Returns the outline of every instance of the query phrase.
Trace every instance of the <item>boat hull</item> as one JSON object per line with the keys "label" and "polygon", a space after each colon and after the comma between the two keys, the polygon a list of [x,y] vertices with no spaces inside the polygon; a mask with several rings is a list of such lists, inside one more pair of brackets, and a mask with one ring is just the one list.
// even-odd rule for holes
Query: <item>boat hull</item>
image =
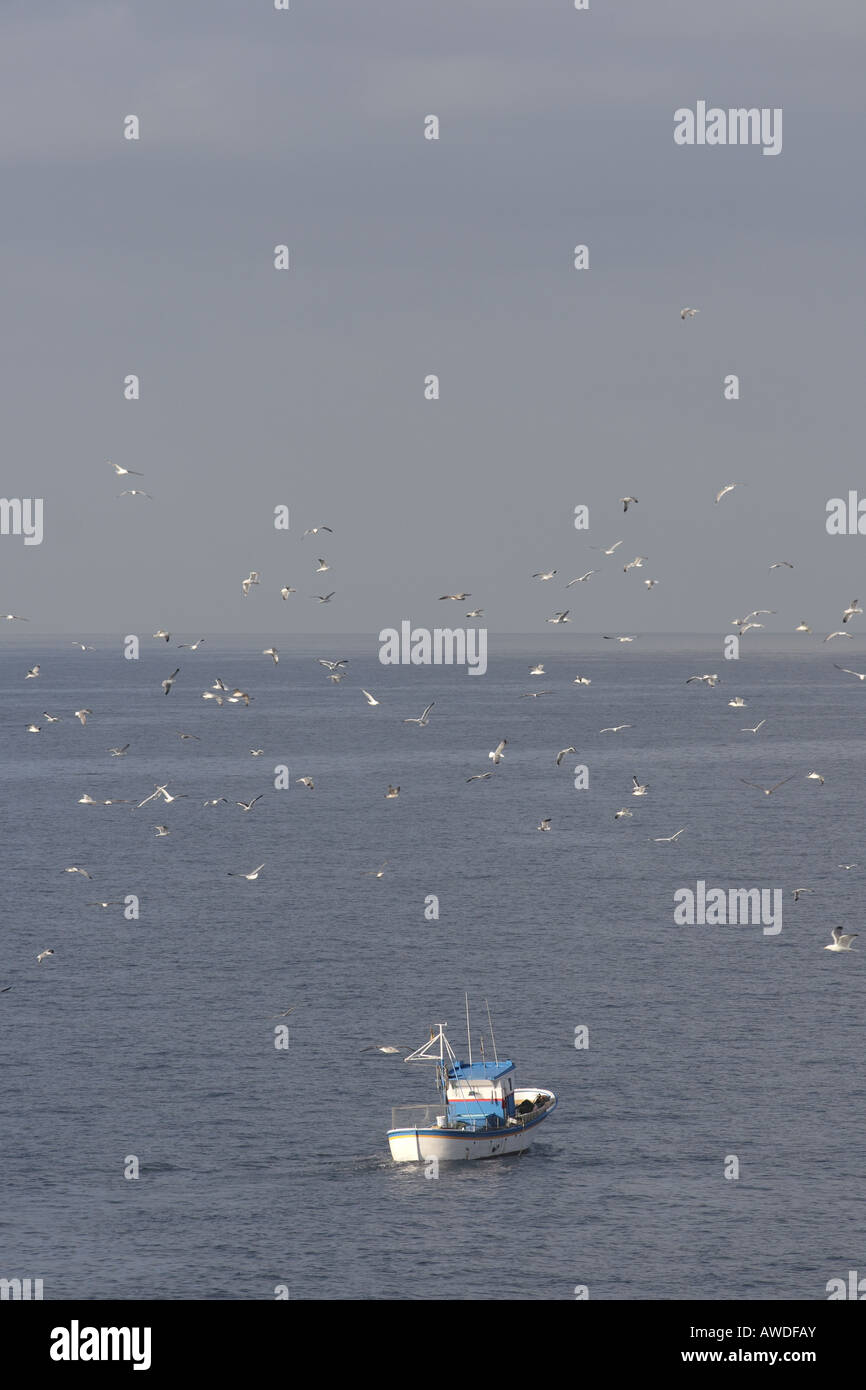
{"label": "boat hull", "polygon": [[[510,1155],[526,1151],[530,1146],[538,1127],[556,1108],[556,1097],[550,1092],[545,1092],[551,1099],[540,1114],[522,1124],[477,1132],[465,1130],[434,1127],[391,1129],[387,1135],[392,1159],[396,1162],[423,1162],[433,1158],[439,1161],[462,1161]],[[532,1088],[532,1095],[538,1094],[538,1089]]]}

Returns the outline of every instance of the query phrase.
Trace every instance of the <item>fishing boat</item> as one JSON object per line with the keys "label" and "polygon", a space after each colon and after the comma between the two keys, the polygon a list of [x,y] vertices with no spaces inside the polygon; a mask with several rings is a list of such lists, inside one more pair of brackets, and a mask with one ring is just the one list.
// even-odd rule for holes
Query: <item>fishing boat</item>
{"label": "fishing boat", "polygon": [[514,1062],[498,1058],[491,1020],[490,1035],[495,1060],[486,1061],[481,1039],[481,1061],[473,1061],[467,1000],[468,1062],[458,1059],[446,1035],[447,1022],[436,1026],[425,1044],[404,1058],[404,1062],[426,1062],[435,1064],[439,1101],[428,1105],[408,1105],[392,1107],[392,1127],[387,1134],[392,1159],[397,1162],[480,1159],[517,1153],[529,1149],[535,1130],[554,1110],[558,1100],[552,1091],[537,1086],[516,1088]]}

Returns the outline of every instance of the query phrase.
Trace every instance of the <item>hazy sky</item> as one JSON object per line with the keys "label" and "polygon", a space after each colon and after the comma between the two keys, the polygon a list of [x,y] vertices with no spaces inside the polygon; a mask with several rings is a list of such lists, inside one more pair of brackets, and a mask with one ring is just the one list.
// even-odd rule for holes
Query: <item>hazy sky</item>
{"label": "hazy sky", "polygon": [[[323,632],[375,632],[406,617],[431,627],[480,605],[492,631],[546,631],[544,617],[570,606],[577,631],[729,631],[731,617],[756,606],[780,610],[767,624],[787,632],[802,618],[824,633],[861,588],[866,537],[828,537],[825,501],[866,485],[859,420],[863,386],[863,5],[852,0],[596,1],[582,14],[567,0],[296,0],[281,14],[266,0],[4,1],[0,13],[4,444],[0,496],[44,498],[44,543],[0,536],[0,609],[29,616],[32,632]],[[674,145],[674,110],[697,104],[783,108],[783,152]],[[140,472],[153,500],[122,498],[108,459]],[[281,502],[291,507],[291,531],[275,532],[271,512]],[[125,374],[140,374],[142,400],[123,401]],[[590,533],[573,530],[576,503],[590,505]],[[291,270],[272,269],[275,244],[290,245]],[[589,244],[590,270],[571,268],[575,244]],[[740,401],[723,400],[725,374],[740,376]],[[426,374],[440,376],[441,399],[424,400]],[[438,604],[439,594],[469,590],[471,604]],[[563,583],[593,566],[602,572],[566,593]],[[122,138],[128,113],[141,120],[140,141]],[[254,568],[263,582],[244,600],[240,581]],[[441,120],[438,142],[423,138],[427,114]],[[716,507],[712,497],[728,481],[743,484]],[[321,522],[335,532],[301,540],[303,529]],[[557,578],[541,585],[529,575],[555,566]],[[624,575],[621,566],[639,553],[647,566]],[[625,542],[609,560],[588,548]],[[640,498],[624,517],[616,498]],[[327,607],[307,597],[336,590]]]}

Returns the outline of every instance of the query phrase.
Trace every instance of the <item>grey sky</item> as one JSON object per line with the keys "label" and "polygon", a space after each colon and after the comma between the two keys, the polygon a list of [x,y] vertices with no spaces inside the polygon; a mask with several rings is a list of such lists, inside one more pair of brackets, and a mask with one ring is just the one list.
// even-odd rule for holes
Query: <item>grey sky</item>
{"label": "grey sky", "polygon": [[[721,631],[749,607],[778,608],[772,627],[788,631],[801,618],[828,632],[861,586],[866,537],[829,538],[824,527],[826,499],[866,485],[857,426],[862,385],[862,61],[866,14],[857,3],[594,1],[580,14],[566,0],[303,3],[277,14],[266,0],[137,0],[134,4],[6,2],[0,10],[4,451],[0,495],[45,497],[44,544],[0,536],[0,610],[29,615],[33,631],[150,631],[375,632],[406,617],[431,626],[481,605],[491,631],[541,631],[553,610],[571,606],[577,631]],[[696,103],[784,108],[784,147],[777,159],[750,148],[676,148],[672,112]],[[122,498],[107,459],[138,470],[153,502]],[[142,401],[123,402],[125,373],[141,374]],[[291,246],[292,270],[272,270],[273,245]],[[590,534],[573,531],[573,506],[591,506]],[[272,530],[273,506],[291,507],[289,535]],[[590,245],[590,270],[571,269],[575,243]],[[138,144],[121,138],[126,113],[143,123]],[[738,373],[742,399],[723,401],[722,379]],[[561,584],[594,565],[603,572],[566,593]],[[439,605],[440,592],[468,589],[472,603]],[[441,400],[423,400],[427,373],[441,377]],[[427,113],[442,121],[438,143],[422,138]],[[239,583],[252,568],[263,582],[245,601]],[[300,540],[303,529],[324,521],[335,534]],[[714,492],[733,480],[745,484],[716,507]],[[615,499],[630,492],[641,500],[625,517]],[[635,554],[650,557],[643,571],[621,572]],[[539,585],[530,573],[553,566],[557,579]],[[588,548],[625,541],[609,560]],[[767,574],[769,562],[785,558],[797,568]],[[677,312],[687,303],[702,311],[685,324]],[[333,589],[326,608],[305,596]],[[333,568],[314,575],[318,554]]]}

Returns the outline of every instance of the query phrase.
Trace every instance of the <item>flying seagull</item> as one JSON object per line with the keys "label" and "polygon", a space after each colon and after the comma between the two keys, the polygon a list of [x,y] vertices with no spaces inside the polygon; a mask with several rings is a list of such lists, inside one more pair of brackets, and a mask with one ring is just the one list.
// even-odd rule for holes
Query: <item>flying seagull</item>
{"label": "flying seagull", "polygon": [[125,755],[131,744],[128,743],[120,747],[115,747],[108,750],[113,757],[120,757]]}
{"label": "flying seagull", "polygon": [[623,542],[621,539],[612,545],[612,546],[608,548],[590,547],[595,550],[599,550],[604,554],[608,556],[612,555],[615,551]]}
{"label": "flying seagull", "polygon": [[267,649],[263,649],[262,654],[271,656],[275,665],[279,663],[279,655],[275,646]]}
{"label": "flying seagull", "polygon": [[236,805],[240,807],[244,812],[249,812],[258,800],[261,799],[263,794],[259,794],[248,802],[240,801],[236,801]]}
{"label": "flying seagull", "polygon": [[483,780],[492,777],[494,773],[493,769],[479,774],[475,774],[466,779],[466,783],[476,780]]}
{"label": "flying seagull", "polygon": [[412,718],[412,717],[404,719],[403,722],[413,722],[422,727],[426,726],[429,722],[429,713],[436,702],[431,702],[424,710],[421,716]]}
{"label": "flying seagull", "polygon": [[629,504],[637,504],[639,500],[635,497],[630,496],[618,499],[623,503],[623,511],[627,512]]}
{"label": "flying seagull", "polygon": [[141,490],[132,489],[122,491],[122,493],[117,495],[119,498],[125,496],[142,497],[148,500],[152,500],[151,495]]}
{"label": "flying seagull", "polygon": [[143,476],[143,474],[135,470],[131,470],[116,464],[109,462],[115,472],[116,476],[120,477],[125,476]]}
{"label": "flying seagull", "polygon": [[504,758],[504,751],[507,744],[507,739],[502,739],[496,747],[496,748],[488,753],[488,758],[494,762],[494,765],[498,765],[500,761]]}
{"label": "flying seagull", "polygon": [[170,633],[163,629],[159,629],[151,635],[156,639],[164,639],[168,643],[170,639]]}
{"label": "flying seagull", "polygon": [[806,893],[812,893],[814,890],[807,888],[796,888],[792,891],[792,895],[795,901],[798,901],[801,894]]}
{"label": "flying seagull", "polygon": [[74,714],[79,720],[82,726],[86,725],[88,715],[92,715],[93,711],[87,708],[75,711]]}
{"label": "flying seagull", "polygon": [[178,649],[188,649],[194,651],[206,640],[201,636],[195,643],[189,644],[178,644]]}
{"label": "flying seagull", "polygon": [[364,696],[369,706],[377,706],[381,703],[369,692],[362,688],[361,692]]}
{"label": "flying seagull", "polygon": [[556,757],[556,766],[559,766],[566,755],[570,753],[576,753],[576,749],[574,745],[571,745],[566,748],[559,750]]}
{"label": "flying seagull", "polygon": [[851,943],[858,933],[852,933],[846,934],[842,932],[841,928],[835,927],[832,930],[832,943],[825,946],[824,949],[831,951],[849,951],[853,949]]}
{"label": "flying seagull", "polygon": [[649,784],[640,784],[636,776],[633,774],[633,785],[632,794],[635,796],[641,796],[646,794],[649,789]]}
{"label": "flying seagull", "polygon": [[241,873],[229,871],[228,872],[227,876],[235,876],[242,877],[249,881],[256,881],[261,870],[265,866],[264,863],[258,866],[252,871],[248,873]]}
{"label": "flying seagull", "polygon": [[825,778],[820,774],[814,771],[806,775],[806,780],[816,780],[823,786],[825,782]]}
{"label": "flying seagull", "polygon": [[759,731],[762,726],[766,723],[766,719],[760,721],[757,725],[752,728],[743,728],[739,731],[744,732],[749,732],[755,734]]}
{"label": "flying seagull", "polygon": [[686,828],[682,828],[669,837],[652,837],[654,843],[675,843],[680,835],[684,832]]}
{"label": "flying seagull", "polygon": [[629,724],[624,724],[616,726],[609,726],[604,728],[599,731],[600,733],[609,732],[618,732],[624,729],[634,727]]}
{"label": "flying seagull", "polygon": [[169,694],[176,677],[179,673],[180,668],[176,668],[172,675],[161,682],[162,687],[166,696]]}
{"label": "flying seagull", "polygon": [[555,613],[552,617],[547,618],[545,621],[549,623],[561,624],[571,620],[568,615],[571,610],[567,610]]}
{"label": "flying seagull", "polygon": [[92,876],[89,872],[82,868],[77,866],[70,866],[61,871],[63,872],[73,874],[79,874],[88,879],[92,879]]}
{"label": "flying seagull", "polygon": [[834,667],[846,673],[854,675],[862,682],[866,677],[866,673],[861,673],[847,668],[843,668],[836,663],[834,663]]}
{"label": "flying seagull", "polygon": [[331,591],[325,595],[311,595],[321,603],[328,603],[334,595],[336,591]]}
{"label": "flying seagull", "polygon": [[853,599],[849,604],[845,610],[842,618],[843,624],[846,624],[851,616],[863,613],[863,609],[857,606],[860,600],[856,599]]}
{"label": "flying seagull", "polygon": [[471,593],[463,592],[458,593],[441,595],[439,601],[449,600],[456,601],[462,601],[471,596]]}
{"label": "flying seagull", "polygon": [[540,831],[550,831],[552,822],[552,817],[544,817],[536,828]]}
{"label": "flying seagull", "polygon": [[326,531],[333,534],[332,528],[323,524],[306,529],[302,537],[303,538],[309,535],[316,535],[320,531]]}
{"label": "flying seagull", "polygon": [[693,676],[687,679],[685,683],[690,683],[694,681],[703,682],[712,688],[719,683],[720,679],[718,675],[714,673],[710,674],[705,674]]}
{"label": "flying seagull", "polygon": [[724,485],[715,496],[715,503],[720,502],[724,496],[731,492],[741,484],[738,483]]}
{"label": "flying seagull", "polygon": [[533,573],[532,578],[544,581],[550,580],[557,572],[556,568],[545,572]]}
{"label": "flying seagull", "polygon": [[296,779],[296,783],[300,783],[310,790],[314,789],[314,780],[308,776],[303,776]]}
{"label": "flying seagull", "polygon": [[281,597],[285,601],[290,594],[297,592],[296,588],[288,586],[283,586],[280,591]]}
{"label": "flying seagull", "polygon": [[37,963],[41,963],[46,957],[51,956],[55,954],[54,950],[50,948],[44,950],[37,955]]}
{"label": "flying seagull", "polygon": [[634,813],[626,808],[622,808],[616,812],[614,817],[616,821],[621,818],[631,818]]}
{"label": "flying seagull", "polygon": [[761,785],[752,783],[746,779],[738,779],[746,784],[762,791],[765,795],[769,796],[780,786],[793,779],[794,773],[792,775],[775,784],[768,788]]}
{"label": "flying seagull", "polygon": [[385,799],[393,799],[399,796],[400,791],[400,787],[389,784],[388,789],[385,795]]}
{"label": "flying seagull", "polygon": [[248,596],[251,586],[260,584],[259,573],[255,571],[251,571],[249,576],[246,580],[242,581],[242,592],[244,597]]}
{"label": "flying seagull", "polygon": [[682,320],[693,317],[701,311],[699,309],[687,306],[681,309],[680,314]]}
{"label": "flying seagull", "polygon": [[376,871],[364,871],[364,876],[373,876],[379,879],[384,878],[384,871],[389,861],[384,861],[382,865]]}
{"label": "flying seagull", "polygon": [[825,642],[837,637],[843,637],[852,638],[852,633],[845,631],[839,630],[827,635],[823,640]]}
{"label": "flying seagull", "polygon": [[773,562],[769,567],[769,572],[777,568],[784,567],[793,569],[795,567],[791,562],[783,561]]}
{"label": "flying seagull", "polygon": [[585,582],[594,574],[599,571],[593,570],[588,571],[568,582],[564,587],[570,587],[579,582]]}

